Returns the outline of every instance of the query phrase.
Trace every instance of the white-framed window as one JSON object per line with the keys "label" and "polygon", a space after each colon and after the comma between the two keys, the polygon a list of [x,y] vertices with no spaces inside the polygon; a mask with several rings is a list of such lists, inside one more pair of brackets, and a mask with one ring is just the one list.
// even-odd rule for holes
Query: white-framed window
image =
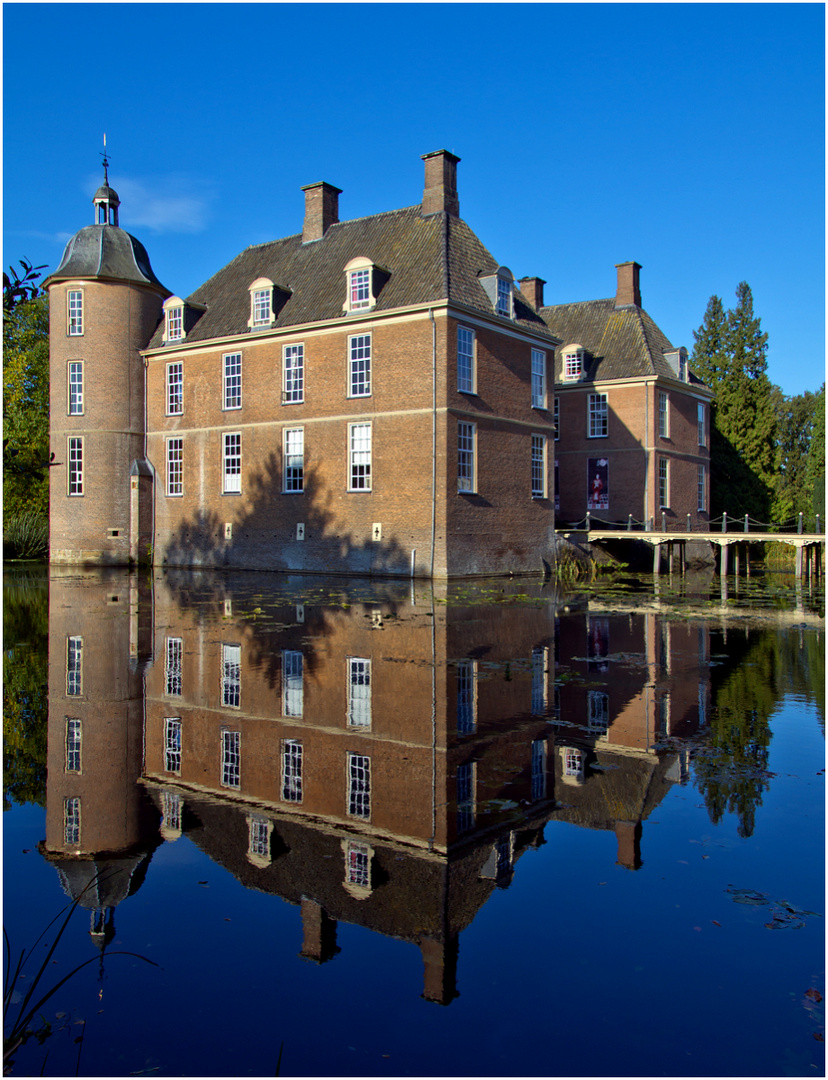
{"label": "white-framed window", "polygon": [[233,731],[224,729],[221,733],[222,738],[221,743],[221,786],[236,789],[240,788],[240,731]]}
{"label": "white-framed window", "polygon": [[346,857],[346,884],[363,888],[370,888],[370,867],[371,849],[366,843],[350,840],[347,842]]}
{"label": "white-framed window", "polygon": [[348,425],[349,441],[349,460],[348,491],[370,491],[372,487],[372,427],[371,423],[356,423]]}
{"label": "white-framed window", "polygon": [[659,436],[665,438],[669,438],[669,398],[667,392],[659,391],[658,398],[658,424]]}
{"label": "white-framed window", "polygon": [[371,333],[349,336],[349,373],[348,396],[353,397],[371,396]]}
{"label": "white-framed window", "polygon": [[282,740],[282,778],[281,797],[283,801],[297,803],[302,801],[303,795],[302,787],[303,775],[303,746],[301,741],[293,739]]}
{"label": "white-framed window", "polygon": [[601,691],[592,690],[588,692],[588,726],[591,731],[607,734],[609,726],[609,697],[607,693]]}
{"label": "white-framed window", "polygon": [[349,309],[353,311],[369,308],[371,304],[370,268],[363,268],[350,271],[348,277],[349,299]]}
{"label": "white-framed window", "polygon": [[180,774],[181,768],[181,745],[182,723],[181,718],[166,717],[165,721],[164,738],[164,768],[166,772]]}
{"label": "white-framed window", "polygon": [[512,291],[511,282],[505,278],[497,276],[497,293],[496,310],[497,314],[511,319],[512,311]]}
{"label": "white-framed window", "polygon": [[82,696],[83,645],[83,638],[79,636],[69,636],[67,640],[66,687],[66,696]]}
{"label": "white-framed window", "polygon": [[68,846],[79,846],[81,834],[81,801],[79,797],[69,797],[64,799],[64,844]]}
{"label": "white-framed window", "polygon": [[258,327],[271,325],[274,321],[273,306],[273,283],[270,279],[262,277],[255,280],[250,287],[251,314],[248,326]]}
{"label": "white-framed window", "polygon": [[241,433],[224,433],[222,458],[223,468],[223,493],[241,493]]}
{"label": "white-framed window", "polygon": [[670,495],[669,488],[669,463],[667,458],[661,457],[658,463],[658,488],[659,508],[668,508]]}
{"label": "white-framed window", "polygon": [[531,800],[535,801],[545,798],[547,791],[547,744],[545,739],[532,740],[531,749]]}
{"label": "white-framed window", "polygon": [[477,661],[472,659],[462,659],[457,662],[456,669],[457,704],[457,734],[471,734],[476,730],[477,716]]}
{"label": "white-framed window", "polygon": [[547,498],[547,493],[546,438],[546,436],[538,434],[532,434],[531,439],[531,492],[533,498]]}
{"label": "white-framed window", "polygon": [[166,341],[170,342],[183,340],[184,336],[183,321],[183,306],[172,306],[166,309]]}
{"label": "white-framed window", "polygon": [[180,792],[161,791],[162,827],[165,833],[181,833],[181,822],[182,802]]}
{"label": "white-framed window", "polygon": [[68,442],[68,496],[82,496],[84,489],[84,470],[83,437],[69,437]]}
{"label": "white-framed window", "polygon": [[270,836],[272,829],[272,823],[266,818],[260,815],[248,815],[248,854],[257,862],[270,862]]}
{"label": "white-framed window", "polygon": [[560,399],[556,397],[554,398],[553,409],[554,437],[555,441],[558,441],[560,437]]}
{"label": "white-framed window", "polygon": [[167,415],[179,415],[183,413],[183,364],[179,362],[166,364],[166,387]]}
{"label": "white-framed window", "polygon": [[475,393],[476,379],[475,351],[476,345],[476,336],[474,330],[458,325],[457,332],[457,390],[464,393]]}
{"label": "white-framed window", "polygon": [[82,772],[82,721],[78,718],[65,717],[65,772]]}
{"label": "white-framed window", "polygon": [[283,391],[282,400],[283,404],[301,403],[304,399],[304,345],[300,344],[284,345],[283,350]]}
{"label": "white-framed window", "polygon": [[706,512],[706,469],[704,465],[697,465],[697,508],[698,512]]}
{"label": "white-framed window", "polygon": [[683,351],[679,354],[679,361],[678,365],[679,371],[679,380],[685,383],[688,379],[688,365],[687,358]]}
{"label": "white-framed window", "polygon": [[582,377],[584,368],[583,363],[584,354],[582,349],[572,349],[564,353],[563,370],[563,379],[566,381],[577,381]]}
{"label": "white-framed window", "polygon": [[300,651],[292,650],[283,650],[282,655],[282,712],[285,717],[301,717],[303,713],[303,655]]}
{"label": "white-framed window", "polygon": [[532,649],[531,668],[532,675],[531,690],[531,711],[533,715],[546,715],[548,703],[548,686],[549,652],[547,647],[538,646]]}
{"label": "white-framed window", "polygon": [[182,670],[183,638],[167,637],[165,644],[165,694],[169,696],[182,696]]}
{"label": "white-framed window", "polygon": [[566,747],[564,750],[564,775],[571,777],[581,777],[583,774],[583,754],[578,748]]}
{"label": "white-framed window", "polygon": [[697,403],[698,446],[706,446],[706,406],[701,403]]}
{"label": "white-framed window", "polygon": [[467,422],[461,421],[458,424],[458,463],[457,468],[458,492],[474,493],[476,489],[476,424]]}
{"label": "white-framed window", "polygon": [[588,395],[588,438],[606,437],[608,433],[608,395],[604,393],[594,393]]}
{"label": "white-framed window", "polygon": [[474,827],[476,818],[476,762],[468,762],[457,766],[456,774],[457,830],[462,833]]}
{"label": "white-framed window", "polygon": [[221,681],[222,703],[224,707],[240,708],[240,671],[241,649],[240,645],[234,644],[222,644],[222,670]]}
{"label": "white-framed window", "polygon": [[348,702],[347,721],[349,727],[370,728],[372,718],[371,679],[371,659],[350,657],[348,661]]}
{"label": "white-framed window", "polygon": [[546,367],[547,359],[546,352],[532,348],[531,353],[531,407],[545,409],[547,406],[546,375]]}
{"label": "white-framed window", "polygon": [[371,812],[371,783],[370,756],[353,753],[348,753],[348,815],[363,819],[369,819]]}
{"label": "white-framed window", "polygon": [[68,362],[68,415],[82,415],[84,411],[83,376],[83,361],[78,360]]}
{"label": "white-framed window", "polygon": [[183,438],[175,437],[166,440],[166,457],[167,485],[166,492],[168,496],[183,496]]}
{"label": "white-framed window", "polygon": [[68,336],[82,336],[84,332],[83,305],[83,290],[69,290],[67,294],[68,314]]}
{"label": "white-framed window", "polygon": [[238,352],[223,354],[223,410],[232,410],[241,408],[242,402],[242,354]]}
{"label": "white-framed window", "polygon": [[304,428],[295,428],[293,429],[285,429],[283,436],[283,458],[284,462],[283,475],[283,492],[288,493],[302,492],[304,488]]}

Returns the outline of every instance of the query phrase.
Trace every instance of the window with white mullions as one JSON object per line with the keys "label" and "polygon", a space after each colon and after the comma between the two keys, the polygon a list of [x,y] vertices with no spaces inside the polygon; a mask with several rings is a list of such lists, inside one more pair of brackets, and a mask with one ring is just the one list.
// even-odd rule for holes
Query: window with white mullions
{"label": "window with white mullions", "polygon": [[269,287],[264,289],[254,290],[253,295],[253,319],[254,325],[258,325],[269,324],[271,319],[271,301],[272,291]]}
{"label": "window with white mullions", "polygon": [[81,833],[81,803],[79,797],[71,797],[64,800],[64,844],[68,846],[79,846]]}
{"label": "window with white mullions", "polygon": [[303,756],[303,747],[301,742],[297,740],[283,740],[282,745],[282,800],[289,802],[302,802]]}
{"label": "window with white mullions", "polygon": [[241,650],[239,645],[222,644],[222,677],[221,681],[222,695],[222,706],[227,707],[239,708],[240,704],[240,662]]}
{"label": "window with white mullions", "polygon": [[457,828],[458,833],[465,832],[474,827],[476,816],[476,801],[475,797],[476,777],[476,762],[463,763],[457,767],[456,776]]}
{"label": "window with white mullions", "polygon": [[704,404],[698,403],[697,408],[698,445],[702,446],[706,446],[706,408]]}
{"label": "window with white mullions", "polygon": [[534,434],[531,437],[531,492],[533,498],[546,498],[547,494],[546,469],[546,436]]}
{"label": "window with white mullions", "polygon": [[257,815],[251,815],[248,819],[248,854],[259,859],[270,859],[270,823],[268,819]]}
{"label": "window with white mullions", "polygon": [[70,636],[67,641],[67,667],[66,690],[67,696],[80,696],[82,692],[83,637],[78,636]]}
{"label": "window with white mullions", "polygon": [[183,492],[183,438],[169,438],[166,443],[167,453],[167,496],[181,496]]}
{"label": "window with white mullions", "polygon": [[460,421],[458,425],[458,492],[474,492],[476,488],[475,465],[476,424]]}
{"label": "window with white mullions", "polygon": [[283,403],[302,403],[304,394],[304,348],[303,344],[283,346]]}
{"label": "window with white mullions", "polygon": [[232,353],[223,355],[223,390],[224,410],[229,410],[241,408],[242,400],[242,353]]}
{"label": "window with white mullions", "polygon": [[476,730],[477,708],[477,661],[470,659],[458,660],[456,667],[457,697],[457,730],[459,734],[470,734]]}
{"label": "window with white mullions", "polygon": [[166,311],[167,327],[167,332],[166,337],[168,341],[173,341],[182,340],[184,336],[183,327],[183,307],[171,307]]}
{"label": "window with white mullions", "polygon": [[68,495],[73,496],[82,496],[84,489],[84,468],[83,437],[75,437],[68,440]]}
{"label": "window with white mullions", "polygon": [[532,407],[545,409],[547,404],[546,395],[546,354],[543,350],[531,349],[531,367]]}
{"label": "window with white mullions", "polygon": [[547,757],[547,748],[546,741],[542,739],[532,741],[531,752],[531,797],[534,802],[545,797],[547,789],[547,769],[546,765]]}
{"label": "window with white mullions", "polygon": [[84,410],[83,391],[83,361],[70,361],[68,367],[68,375],[69,397],[68,409],[69,415],[82,415]]}
{"label": "window with white mullions", "polygon": [[658,400],[658,414],[659,436],[665,438],[669,438],[669,402],[668,393],[659,391]]}
{"label": "window with white mullions", "polygon": [[557,397],[554,398],[554,410],[553,414],[554,422],[554,439],[559,441],[560,433],[560,399]]}
{"label": "window with white mullions", "polygon": [[225,433],[223,437],[223,493],[241,493],[241,433]]}
{"label": "window with white mullions", "polygon": [[181,832],[181,816],[182,804],[180,793],[175,792],[161,791],[161,805],[163,821],[163,828],[168,832]]}
{"label": "window with white mullions", "polygon": [[222,735],[222,741],[221,786],[237,789],[240,787],[240,731],[233,731],[223,730]]}
{"label": "window with white mullions", "polygon": [[669,508],[669,463],[667,458],[660,458],[658,464],[658,484],[659,508]]}
{"label": "window with white mullions", "polygon": [[181,745],[182,723],[181,718],[165,718],[164,747],[164,770],[168,772],[179,774],[181,770]]}
{"label": "window with white mullions", "polygon": [[359,269],[351,272],[349,276],[349,305],[351,310],[369,308],[371,299],[370,284],[370,269]]}
{"label": "window with white mullions", "polygon": [[371,334],[365,334],[349,337],[349,397],[371,396]]}
{"label": "window with white mullions", "polygon": [[65,742],[65,772],[81,772],[82,724],[79,718],[66,717]]}
{"label": "window with white mullions", "polygon": [[589,426],[588,434],[590,438],[604,437],[608,435],[608,395],[603,393],[588,394]]}
{"label": "window with white mullions", "polygon": [[457,336],[457,387],[459,392],[475,393],[475,372],[474,367],[475,335],[473,330],[463,327],[458,327]]}
{"label": "window with white mullions", "polygon": [[303,491],[304,479],[304,431],[301,427],[296,429],[286,429],[284,433],[284,462],[283,491],[287,493]]}
{"label": "window with white mullions", "polygon": [[704,464],[697,467],[698,472],[697,477],[697,508],[698,512],[706,512],[706,470]]}
{"label": "window with white mullions", "polygon": [[84,331],[83,316],[83,294],[82,290],[70,290],[68,293],[68,332],[69,336],[82,336]]}
{"label": "window with white mullions", "polygon": [[370,423],[349,425],[349,490],[356,491],[370,491],[372,484],[371,470],[372,460],[372,432]]}
{"label": "window with white mullions", "polygon": [[165,694],[172,696],[180,696],[182,692],[182,665],[183,639],[167,637],[166,641],[165,660]]}
{"label": "window with white mullions", "polygon": [[346,856],[347,880],[348,884],[355,885],[365,888],[370,887],[370,850],[367,844],[348,840]]}
{"label": "window with white mullions", "polygon": [[179,362],[167,364],[167,415],[179,415],[183,413],[183,364]]}
{"label": "window with white mullions", "polygon": [[348,815],[364,819],[370,818],[371,805],[370,760],[369,756],[352,753],[348,753]]}
{"label": "window with white mullions", "polygon": [[283,715],[287,717],[301,717],[303,713],[303,655],[300,651],[286,650],[282,652],[282,675],[283,679],[282,694],[283,699],[282,704]]}
{"label": "window with white mullions", "polygon": [[512,298],[511,287],[511,283],[504,278],[498,276],[497,281],[497,303],[496,308],[497,314],[507,317],[511,317],[511,302]]}
{"label": "window with white mullions", "polygon": [[371,659],[355,658],[349,658],[348,707],[348,725],[354,727],[371,727]]}

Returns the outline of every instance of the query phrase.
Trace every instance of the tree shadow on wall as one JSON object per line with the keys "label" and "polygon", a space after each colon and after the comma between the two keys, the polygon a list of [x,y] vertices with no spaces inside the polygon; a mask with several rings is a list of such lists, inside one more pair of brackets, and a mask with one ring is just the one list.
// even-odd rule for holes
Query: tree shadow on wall
{"label": "tree shadow on wall", "polygon": [[[246,475],[243,495],[223,495],[221,510],[203,509],[182,520],[162,548],[162,566],[268,570],[284,573],[320,573],[371,576],[406,576],[409,571],[409,555],[396,540],[375,540],[369,535],[357,538],[352,532],[335,532],[334,493],[323,488],[318,467],[305,467],[303,492],[285,494],[282,489],[282,463],[280,454],[271,453],[260,471]],[[341,497],[348,500],[371,499],[370,493],[348,493]]]}

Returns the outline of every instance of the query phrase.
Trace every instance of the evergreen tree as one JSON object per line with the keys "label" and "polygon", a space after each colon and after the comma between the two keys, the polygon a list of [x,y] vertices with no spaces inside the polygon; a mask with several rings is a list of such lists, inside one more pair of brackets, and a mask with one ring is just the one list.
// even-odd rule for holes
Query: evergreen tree
{"label": "evergreen tree", "polygon": [[775,523],[790,523],[800,512],[804,514],[806,528],[811,529],[815,524],[815,513],[823,513],[814,504],[814,496],[824,477],[824,387],[815,394],[810,391],[788,398],[775,388],[778,433],[779,467],[774,497],[773,516]]}
{"label": "evergreen tree", "polygon": [[736,289],[737,306],[725,314],[718,296],[710,297],[702,326],[694,334],[695,344],[691,363],[694,371],[714,392],[711,432],[712,516],[717,517],[726,511],[732,517],[747,515],[759,522],[770,523],[772,494],[776,484],[777,449],[776,444],[776,417],[772,385],[767,377],[767,334],[761,330],[760,319],[754,314],[752,293],[748,284],[742,281]]}

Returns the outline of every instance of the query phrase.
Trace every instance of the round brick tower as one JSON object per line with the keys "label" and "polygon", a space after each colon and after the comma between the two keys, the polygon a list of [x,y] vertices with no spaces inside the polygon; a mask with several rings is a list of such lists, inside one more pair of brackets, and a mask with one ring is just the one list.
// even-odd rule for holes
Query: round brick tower
{"label": "round brick tower", "polygon": [[162,303],[170,293],[154,275],[144,245],[118,226],[119,197],[109,185],[106,159],[104,183],[94,195],[95,223],[80,230],[68,243],[58,268],[47,278],[50,308],[50,561],[57,563],[125,564],[149,559],[152,533],[152,472],[146,460],[145,373],[140,350],[146,346],[162,315]]}

